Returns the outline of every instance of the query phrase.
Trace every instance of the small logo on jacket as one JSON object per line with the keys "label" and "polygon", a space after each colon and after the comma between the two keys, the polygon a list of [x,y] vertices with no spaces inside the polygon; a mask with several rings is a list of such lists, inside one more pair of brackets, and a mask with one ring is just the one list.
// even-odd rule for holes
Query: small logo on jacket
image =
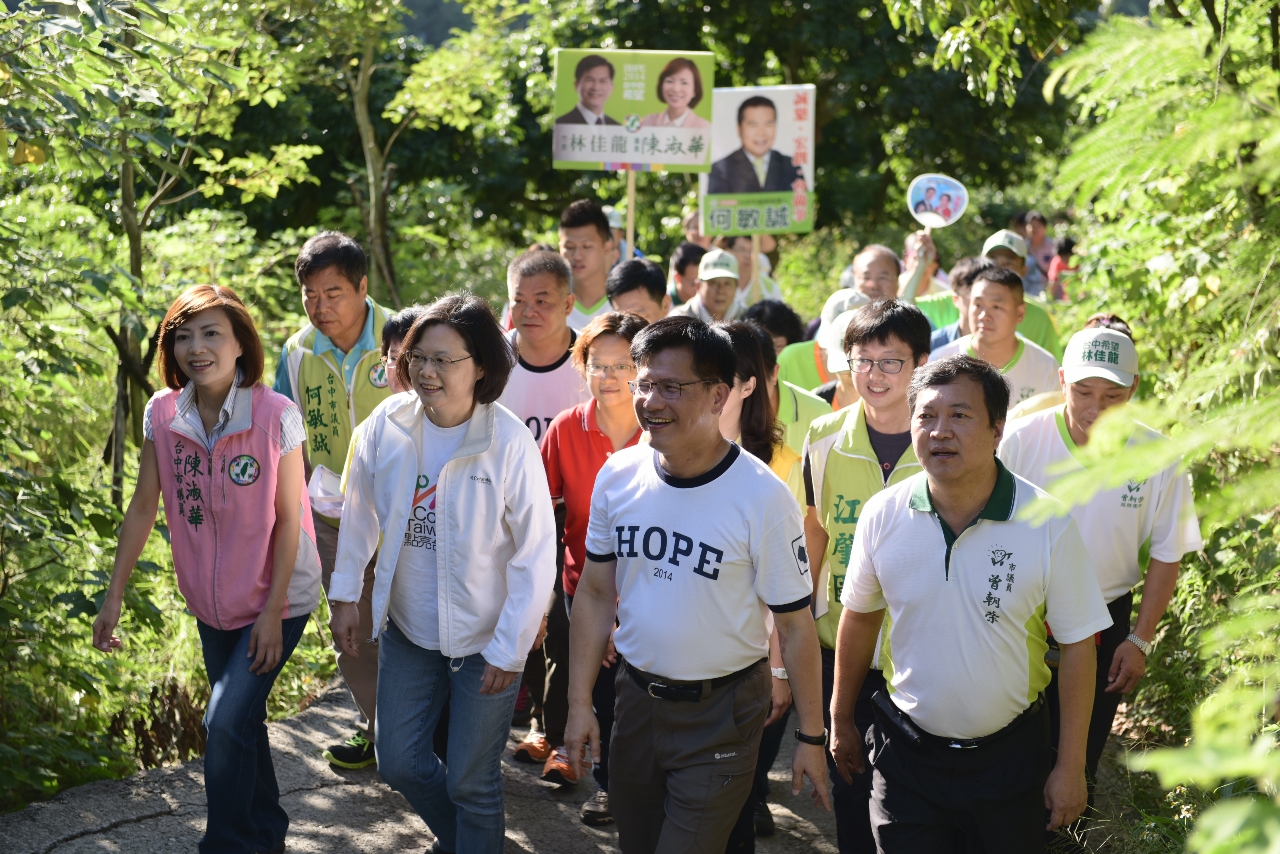
{"label": "small logo on jacket", "polygon": [[232,459],[229,465],[229,476],[233,483],[240,486],[250,485],[257,481],[261,472],[260,465],[254,457],[246,454],[238,456]]}
{"label": "small logo on jacket", "polygon": [[723,753],[715,753],[714,756],[715,759],[725,759],[734,757],[739,754],[735,751],[731,752]]}
{"label": "small logo on jacket", "polygon": [[488,484],[492,485],[492,480],[486,477],[476,476],[472,475],[474,476],[470,476],[470,480],[480,483]]}

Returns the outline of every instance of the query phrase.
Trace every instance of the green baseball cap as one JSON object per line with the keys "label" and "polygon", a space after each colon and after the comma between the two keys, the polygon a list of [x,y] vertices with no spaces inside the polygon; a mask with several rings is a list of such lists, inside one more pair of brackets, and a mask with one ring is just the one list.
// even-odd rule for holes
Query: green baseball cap
{"label": "green baseball cap", "polygon": [[730,253],[721,249],[712,249],[703,255],[698,268],[698,278],[705,281],[717,278],[731,278],[735,280],[739,279],[739,266],[735,257]]}
{"label": "green baseball cap", "polygon": [[1122,332],[1106,328],[1088,328],[1080,331],[1073,335],[1065,350],[1062,364],[1064,381],[1068,384],[1095,377],[1104,379],[1125,387],[1131,387],[1140,368],[1134,342]]}

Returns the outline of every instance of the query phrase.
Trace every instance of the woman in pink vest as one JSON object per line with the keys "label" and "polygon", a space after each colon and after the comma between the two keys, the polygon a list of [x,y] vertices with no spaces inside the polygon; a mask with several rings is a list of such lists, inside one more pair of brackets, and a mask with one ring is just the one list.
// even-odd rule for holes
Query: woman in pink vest
{"label": "woman in pink vest", "polygon": [[205,773],[208,808],[206,832],[199,844],[201,854],[283,852],[289,816],[281,809],[265,726],[267,697],[278,674],[295,647],[319,598],[320,572],[300,446],[305,435],[300,413],[294,402],[262,385],[263,349],[252,320],[240,299],[230,288],[202,285],[189,288],[172,304],[161,326],[160,370],[167,386],[150,400],[144,413],[144,441],[135,491],[124,519],[111,582],[93,629],[94,647],[106,652],[123,645],[115,635],[126,584],[152,530],[162,496],[178,585],[190,611],[195,615],[212,690],[204,720],[207,735]]}

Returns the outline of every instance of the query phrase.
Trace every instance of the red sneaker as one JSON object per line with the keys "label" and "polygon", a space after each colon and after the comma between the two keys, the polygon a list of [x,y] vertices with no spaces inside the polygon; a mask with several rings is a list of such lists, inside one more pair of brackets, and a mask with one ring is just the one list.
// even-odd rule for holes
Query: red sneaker
{"label": "red sneaker", "polygon": [[562,746],[555,749],[546,762],[541,779],[545,781],[552,782],[562,786],[572,785],[578,783],[578,776],[570,763],[566,748]]}
{"label": "red sneaker", "polygon": [[514,748],[514,760],[526,763],[538,763],[545,762],[552,753],[552,749],[544,734],[532,730],[525,739]]}

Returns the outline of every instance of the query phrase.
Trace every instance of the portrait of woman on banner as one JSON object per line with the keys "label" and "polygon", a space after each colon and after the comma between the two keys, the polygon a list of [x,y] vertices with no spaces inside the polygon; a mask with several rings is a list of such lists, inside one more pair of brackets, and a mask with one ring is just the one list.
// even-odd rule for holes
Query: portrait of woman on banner
{"label": "portrait of woman on banner", "polygon": [[693,129],[710,129],[710,122],[695,114],[693,110],[702,100],[704,93],[701,76],[695,64],[687,58],[677,58],[670,61],[663,69],[658,78],[657,93],[658,100],[667,105],[667,109],[644,117],[641,122],[641,127],[679,127]]}

